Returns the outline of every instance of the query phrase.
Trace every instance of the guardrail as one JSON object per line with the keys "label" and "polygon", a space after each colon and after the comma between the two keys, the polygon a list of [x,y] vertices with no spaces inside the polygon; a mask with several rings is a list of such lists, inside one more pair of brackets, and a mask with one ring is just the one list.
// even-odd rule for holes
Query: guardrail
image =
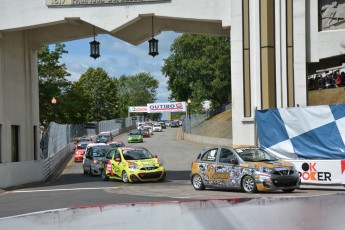
{"label": "guardrail", "polygon": [[72,153],[72,150],[74,145],[75,144],[71,143],[62,149],[57,153],[52,156],[47,158],[48,159],[43,160],[42,173],[42,179],[45,180],[46,180],[55,173],[57,169],[62,163],[66,158],[68,155]]}

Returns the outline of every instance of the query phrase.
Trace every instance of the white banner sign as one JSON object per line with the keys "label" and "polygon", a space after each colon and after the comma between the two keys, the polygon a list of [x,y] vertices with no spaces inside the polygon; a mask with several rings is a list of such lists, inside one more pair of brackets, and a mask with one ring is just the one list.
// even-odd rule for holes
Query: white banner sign
{"label": "white banner sign", "polygon": [[300,175],[302,184],[313,184],[336,185],[345,184],[345,160],[313,160],[307,159],[309,160],[285,160],[294,164]]}
{"label": "white banner sign", "polygon": [[186,103],[184,102],[169,102],[165,103],[155,103],[147,104],[147,109],[148,113],[168,112],[185,112],[186,110]]}
{"label": "white banner sign", "polygon": [[145,106],[130,106],[129,108],[129,112],[132,113],[142,113],[147,112],[147,107]]}

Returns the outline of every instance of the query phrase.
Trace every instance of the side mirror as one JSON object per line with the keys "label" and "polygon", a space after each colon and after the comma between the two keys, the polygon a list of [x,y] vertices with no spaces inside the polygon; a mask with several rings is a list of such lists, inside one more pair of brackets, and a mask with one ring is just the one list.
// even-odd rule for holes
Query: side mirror
{"label": "side mirror", "polygon": [[155,154],[154,157],[157,158],[159,157]]}
{"label": "side mirror", "polygon": [[115,158],[116,163],[117,162],[120,162],[122,160],[119,158]]}

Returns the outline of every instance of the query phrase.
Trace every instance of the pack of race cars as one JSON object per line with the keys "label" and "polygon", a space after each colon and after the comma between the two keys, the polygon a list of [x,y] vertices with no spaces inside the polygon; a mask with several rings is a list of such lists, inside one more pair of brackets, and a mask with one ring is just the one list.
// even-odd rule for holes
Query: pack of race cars
{"label": "pack of race cars", "polygon": [[[248,147],[234,148],[227,146],[216,146],[201,150],[196,159],[191,164],[190,181],[195,190],[203,190],[207,188],[220,188],[232,190],[241,190],[247,193],[251,193],[278,190],[289,193],[300,187],[301,181],[299,174],[294,165],[287,161],[282,160],[262,149],[254,147]],[[147,148],[140,146],[126,146],[123,142],[110,139],[104,142],[93,143],[90,141],[85,145],[86,140],[79,142],[75,148],[75,161],[82,161],[83,169],[84,174],[96,175],[100,175],[103,181],[112,180],[119,180],[125,183],[145,182],[149,182],[153,181],[162,182],[166,180],[167,173],[161,159],[151,153]],[[128,139],[128,143],[135,142],[142,142],[143,136],[139,126],[138,129],[130,132]]]}

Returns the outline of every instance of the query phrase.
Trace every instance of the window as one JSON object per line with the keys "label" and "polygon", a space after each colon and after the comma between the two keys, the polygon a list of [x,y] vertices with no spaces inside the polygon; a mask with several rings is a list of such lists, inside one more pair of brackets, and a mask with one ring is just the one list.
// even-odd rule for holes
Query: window
{"label": "window", "polygon": [[18,162],[19,160],[19,126],[15,125],[12,125],[11,128],[11,140],[12,158],[12,162]]}
{"label": "window", "polygon": [[222,163],[230,163],[234,162],[235,159],[236,161],[236,156],[234,155],[232,151],[226,148],[222,148],[221,150],[219,162]]}
{"label": "window", "polygon": [[205,153],[204,154],[201,159],[203,161],[209,161],[214,162],[216,161],[217,151],[219,149],[212,149],[210,150],[209,150]]}
{"label": "window", "polygon": [[118,149],[116,149],[114,159],[119,158],[121,158],[120,151],[119,153]]}
{"label": "window", "polygon": [[114,156],[115,150],[114,148],[113,150],[112,150],[108,153],[106,158],[108,159],[112,159],[113,154]]}

